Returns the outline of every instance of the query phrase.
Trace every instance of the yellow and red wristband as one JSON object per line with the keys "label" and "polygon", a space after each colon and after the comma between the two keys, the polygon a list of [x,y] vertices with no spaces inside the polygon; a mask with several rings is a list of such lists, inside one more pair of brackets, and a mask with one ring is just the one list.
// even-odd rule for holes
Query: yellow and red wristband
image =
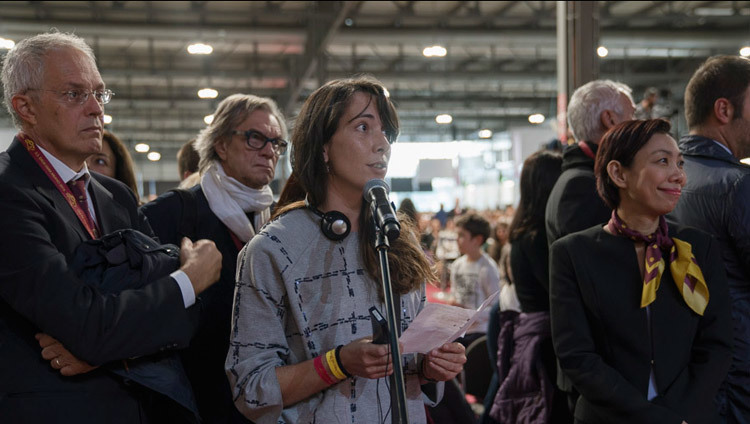
{"label": "yellow and red wristband", "polygon": [[315,370],[319,376],[324,382],[330,386],[336,383],[333,379],[328,373],[325,368],[322,361],[322,355],[314,358],[313,362]]}

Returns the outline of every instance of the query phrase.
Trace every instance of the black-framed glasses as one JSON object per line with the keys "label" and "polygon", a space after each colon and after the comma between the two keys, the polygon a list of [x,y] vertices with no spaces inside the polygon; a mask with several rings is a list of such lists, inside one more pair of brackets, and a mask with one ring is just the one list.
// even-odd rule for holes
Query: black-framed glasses
{"label": "black-framed glasses", "polygon": [[288,142],[281,138],[270,138],[258,131],[254,130],[241,131],[235,130],[230,134],[244,136],[248,148],[255,150],[262,150],[267,143],[271,143],[274,151],[277,155],[283,155],[288,147]]}
{"label": "black-framed glasses", "polygon": [[81,89],[65,90],[66,91],[30,88],[29,90],[48,91],[62,95],[65,102],[72,105],[81,105],[87,102],[87,101],[92,94],[97,102],[101,105],[108,104],[115,93],[109,89],[99,90],[85,90]]}

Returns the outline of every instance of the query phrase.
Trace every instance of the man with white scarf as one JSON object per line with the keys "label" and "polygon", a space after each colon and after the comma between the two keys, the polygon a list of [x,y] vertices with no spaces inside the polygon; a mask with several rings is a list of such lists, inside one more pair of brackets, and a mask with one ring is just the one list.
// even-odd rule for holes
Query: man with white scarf
{"label": "man with white scarf", "polygon": [[214,121],[201,131],[196,142],[196,149],[200,156],[200,184],[190,189],[168,192],[141,208],[162,243],[173,243],[182,237],[211,239],[215,242],[223,256],[222,271],[220,281],[200,296],[201,322],[189,348],[182,352],[183,363],[194,390],[200,413],[204,423],[248,422],[234,407],[228,382],[223,367],[228,348],[237,255],[239,251],[261,228],[270,219],[273,202],[273,194],[268,184],[272,181],[279,156],[287,149],[287,129],[282,115],[273,100],[245,94],[234,94],[223,100],[214,114]]}

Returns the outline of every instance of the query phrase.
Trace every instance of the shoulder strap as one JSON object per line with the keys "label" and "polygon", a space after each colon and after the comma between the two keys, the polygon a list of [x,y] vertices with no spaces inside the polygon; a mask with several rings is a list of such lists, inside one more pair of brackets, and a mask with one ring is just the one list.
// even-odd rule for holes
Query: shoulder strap
{"label": "shoulder strap", "polygon": [[198,205],[196,197],[193,191],[189,189],[174,189],[169,191],[173,191],[180,197],[182,205],[182,219],[179,225],[178,231],[182,236],[187,237],[194,241],[197,221],[197,213]]}

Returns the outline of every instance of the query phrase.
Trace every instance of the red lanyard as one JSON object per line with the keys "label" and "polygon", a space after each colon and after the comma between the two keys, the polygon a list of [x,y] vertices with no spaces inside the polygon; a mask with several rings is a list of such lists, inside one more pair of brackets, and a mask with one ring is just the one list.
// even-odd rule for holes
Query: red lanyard
{"label": "red lanyard", "polygon": [[87,231],[92,239],[96,239],[98,232],[85,211],[81,207],[67,184],[64,183],[49,161],[30,138],[23,133],[19,133],[18,136],[24,146],[32,157],[52,182],[65,199]]}
{"label": "red lanyard", "polygon": [[592,159],[595,159],[595,155],[593,151],[588,145],[586,142],[582,141],[581,140],[578,144],[578,145],[581,149],[585,155]]}

